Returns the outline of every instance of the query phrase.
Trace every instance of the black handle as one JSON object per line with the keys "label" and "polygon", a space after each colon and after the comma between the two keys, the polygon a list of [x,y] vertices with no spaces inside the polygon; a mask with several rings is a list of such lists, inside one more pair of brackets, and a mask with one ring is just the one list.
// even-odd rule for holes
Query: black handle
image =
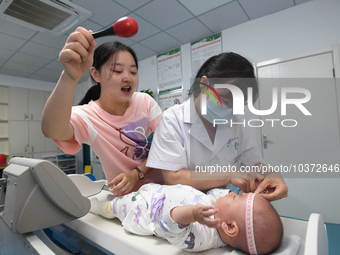
{"label": "black handle", "polygon": [[112,26],[108,28],[94,33],[91,35],[95,38],[103,37],[106,36],[110,36],[115,35],[115,33],[113,29],[113,26]]}

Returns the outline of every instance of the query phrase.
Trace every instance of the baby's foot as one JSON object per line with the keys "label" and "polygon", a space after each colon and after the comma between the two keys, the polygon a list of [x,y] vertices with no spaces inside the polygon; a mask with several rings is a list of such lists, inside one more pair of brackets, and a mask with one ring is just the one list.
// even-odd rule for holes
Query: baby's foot
{"label": "baby's foot", "polygon": [[91,202],[91,206],[90,211],[91,212],[95,214],[99,215],[99,213],[97,213],[96,209],[97,205],[96,205],[98,201],[98,199],[94,197],[93,198],[89,198],[90,202]]}
{"label": "baby's foot", "polygon": [[91,203],[90,213],[91,212],[95,214],[100,215],[106,218],[111,219],[115,218],[115,215],[113,215],[111,202],[109,201],[98,201],[97,197],[92,199],[90,199]]}
{"label": "baby's foot", "polygon": [[116,196],[113,194],[108,194],[107,197],[107,201],[112,201]]}

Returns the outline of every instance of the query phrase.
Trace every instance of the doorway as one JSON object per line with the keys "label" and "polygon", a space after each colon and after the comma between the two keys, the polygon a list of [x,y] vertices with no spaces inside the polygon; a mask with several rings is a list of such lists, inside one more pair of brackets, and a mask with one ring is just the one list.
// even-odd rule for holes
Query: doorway
{"label": "doorway", "polygon": [[[279,105],[276,111],[270,115],[260,116],[264,124],[258,134],[262,150],[262,154],[266,163],[274,167],[281,172],[289,189],[288,198],[273,202],[274,206],[280,215],[307,220],[311,213],[320,213],[323,217],[325,222],[340,224],[340,198],[337,194],[340,183],[340,170],[339,97],[335,72],[338,71],[339,55],[338,45],[327,48],[274,60],[262,62],[256,65],[260,88],[259,109],[270,109],[272,102],[272,96],[273,88],[277,88]],[[311,115],[306,115],[297,105],[287,104],[285,116],[282,111],[281,96],[283,90],[289,88],[302,88],[310,92],[311,99],[302,105]],[[286,93],[287,98],[301,99],[306,96],[301,93]]]}

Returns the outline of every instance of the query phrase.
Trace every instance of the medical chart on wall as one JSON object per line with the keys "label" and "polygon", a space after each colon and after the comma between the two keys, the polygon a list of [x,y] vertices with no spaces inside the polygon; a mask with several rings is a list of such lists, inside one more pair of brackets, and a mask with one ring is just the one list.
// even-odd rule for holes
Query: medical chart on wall
{"label": "medical chart on wall", "polygon": [[158,99],[158,103],[163,112],[164,111],[171,107],[175,105],[179,105],[183,103],[183,99],[182,90],[177,90],[179,91],[172,91],[174,92],[160,94]]}
{"label": "medical chart on wall", "polygon": [[159,94],[166,93],[175,90],[182,89],[182,82],[181,61],[180,48],[178,48],[159,55],[157,57],[158,80]]}
{"label": "medical chart on wall", "polygon": [[195,77],[197,73],[197,72],[203,63],[210,57],[221,53],[222,51],[221,33],[216,34],[197,41],[192,43],[191,44],[191,48],[192,70],[192,76]]}

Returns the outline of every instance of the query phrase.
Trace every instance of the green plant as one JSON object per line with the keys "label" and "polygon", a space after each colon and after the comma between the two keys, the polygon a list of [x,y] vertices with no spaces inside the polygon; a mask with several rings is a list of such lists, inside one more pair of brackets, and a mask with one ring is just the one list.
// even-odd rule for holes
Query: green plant
{"label": "green plant", "polygon": [[141,90],[140,92],[146,93],[149,94],[153,99],[153,91],[152,91],[149,89],[145,90]]}

